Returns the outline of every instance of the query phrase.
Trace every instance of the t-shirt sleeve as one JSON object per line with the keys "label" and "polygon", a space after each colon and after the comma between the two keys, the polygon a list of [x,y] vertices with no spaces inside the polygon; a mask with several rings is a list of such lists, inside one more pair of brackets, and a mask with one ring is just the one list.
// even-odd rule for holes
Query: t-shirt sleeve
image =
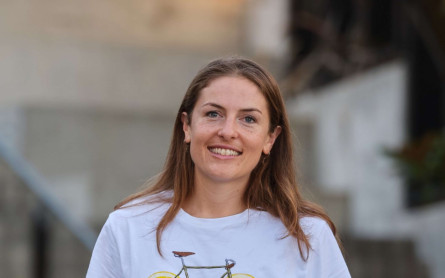
{"label": "t-shirt sleeve", "polygon": [[344,259],[338,244],[330,228],[324,221],[318,232],[311,237],[312,250],[310,250],[308,261],[308,269],[309,277],[338,278],[349,278],[351,277]]}
{"label": "t-shirt sleeve", "polygon": [[111,218],[109,217],[103,227],[96,242],[92,255],[86,277],[89,278],[105,278],[124,277],[122,272],[120,256],[118,247],[115,236],[113,232],[113,227]]}

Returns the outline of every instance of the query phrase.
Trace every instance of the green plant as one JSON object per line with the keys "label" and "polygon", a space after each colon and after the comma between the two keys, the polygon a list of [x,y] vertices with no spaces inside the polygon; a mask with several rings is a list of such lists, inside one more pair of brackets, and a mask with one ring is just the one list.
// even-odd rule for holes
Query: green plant
{"label": "green plant", "polygon": [[410,191],[409,202],[413,205],[424,204],[443,199],[445,199],[445,134],[441,133],[429,133],[417,140],[410,142],[401,148],[396,150],[386,150],[385,153],[394,160],[396,168],[409,187]]}

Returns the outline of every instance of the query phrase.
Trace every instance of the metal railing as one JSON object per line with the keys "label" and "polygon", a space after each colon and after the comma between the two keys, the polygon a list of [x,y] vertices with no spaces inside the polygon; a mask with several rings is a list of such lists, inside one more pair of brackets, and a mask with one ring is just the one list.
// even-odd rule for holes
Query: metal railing
{"label": "metal railing", "polygon": [[59,201],[52,193],[49,189],[45,180],[41,175],[22,155],[10,148],[8,148],[0,139],[0,159],[4,160],[4,161],[15,175],[37,198],[43,207],[45,208],[53,215],[79,240],[88,250],[92,251],[97,237],[97,233],[84,222],[77,218],[63,205]]}

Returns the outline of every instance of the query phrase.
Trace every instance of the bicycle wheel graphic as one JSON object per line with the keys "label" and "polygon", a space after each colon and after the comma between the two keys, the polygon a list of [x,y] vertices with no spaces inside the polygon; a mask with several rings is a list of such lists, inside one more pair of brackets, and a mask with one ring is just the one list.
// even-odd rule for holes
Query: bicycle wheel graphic
{"label": "bicycle wheel graphic", "polygon": [[232,277],[237,278],[253,278],[255,277],[248,274],[238,273],[234,273],[236,274],[232,274]]}
{"label": "bicycle wheel graphic", "polygon": [[175,276],[176,275],[170,272],[165,271],[161,271],[159,272],[154,273],[147,278],[174,278]]}

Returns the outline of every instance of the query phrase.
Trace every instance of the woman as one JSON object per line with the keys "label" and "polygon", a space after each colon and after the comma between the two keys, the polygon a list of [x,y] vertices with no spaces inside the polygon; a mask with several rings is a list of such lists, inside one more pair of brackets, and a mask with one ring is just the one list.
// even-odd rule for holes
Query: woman
{"label": "woman", "polygon": [[291,135],[284,104],[277,84],[271,75],[254,62],[239,58],[217,59],[204,67],[191,82],[177,114],[172,141],[164,169],[151,183],[147,189],[129,197],[117,205],[115,211],[111,213],[101,232],[94,249],[87,277],[173,277],[181,271],[181,277],[296,277],[350,277],[335,237],[335,226],[320,207],[303,199],[298,191],[293,164]]}

